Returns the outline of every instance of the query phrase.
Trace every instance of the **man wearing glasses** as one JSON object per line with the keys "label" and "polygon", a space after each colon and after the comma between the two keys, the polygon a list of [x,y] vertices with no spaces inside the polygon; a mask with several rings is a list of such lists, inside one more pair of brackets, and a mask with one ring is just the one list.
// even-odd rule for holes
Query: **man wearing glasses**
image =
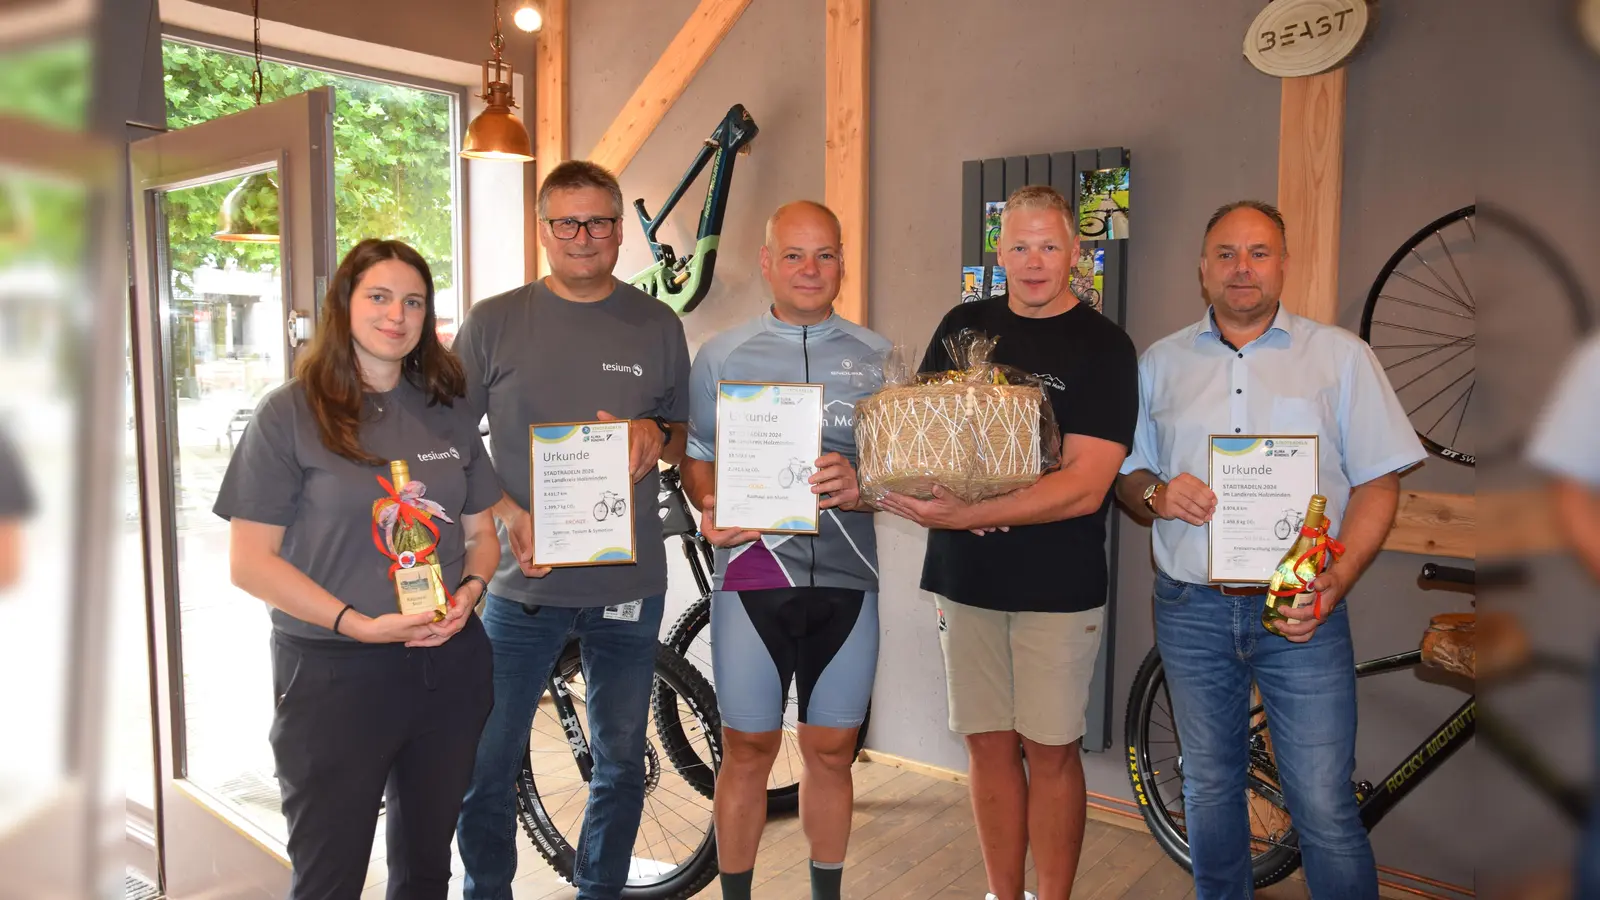
{"label": "man wearing glasses", "polygon": [[[571,637],[580,639],[587,682],[588,722],[595,766],[573,874],[580,900],[617,900],[626,880],[644,798],[646,724],[667,576],[665,552],[657,519],[658,460],[678,463],[685,452],[689,358],[683,326],[672,309],[612,276],[621,240],[622,193],[613,175],[590,162],[572,161],[556,166],[540,188],[537,204],[550,276],[473,305],[453,345],[465,368],[471,411],[488,417],[494,464],[504,492],[494,511],[502,541],[502,563],[489,587],[482,617],[494,651],[494,707],[480,741],[472,783],[459,816],[458,833],[467,900],[510,900],[516,868],[514,781],[527,751],[533,714],[559,653]],[[529,495],[529,425],[616,418],[630,420],[636,565],[552,569],[533,566]]]}

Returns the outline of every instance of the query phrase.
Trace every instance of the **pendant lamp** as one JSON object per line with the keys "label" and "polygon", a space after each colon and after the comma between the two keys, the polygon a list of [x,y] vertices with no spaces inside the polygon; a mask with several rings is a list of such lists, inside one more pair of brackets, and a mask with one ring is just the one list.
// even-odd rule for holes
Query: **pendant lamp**
{"label": "pendant lamp", "polygon": [[[219,212],[219,230],[212,235],[215,239],[228,242],[279,243],[279,198],[278,187],[270,172],[257,172],[248,176],[228,193]],[[252,0],[254,39],[253,45],[255,68],[252,74],[252,84],[257,108],[262,104],[263,80],[260,29],[259,0]]]}
{"label": "pendant lamp", "polygon": [[469,125],[460,155],[465,158],[512,160],[527,162],[533,160],[531,142],[524,124],[511,110],[517,106],[512,89],[513,67],[502,59],[504,41],[498,0],[495,0],[495,30],[491,45],[494,58],[483,63],[483,93],[479,95],[488,105]]}

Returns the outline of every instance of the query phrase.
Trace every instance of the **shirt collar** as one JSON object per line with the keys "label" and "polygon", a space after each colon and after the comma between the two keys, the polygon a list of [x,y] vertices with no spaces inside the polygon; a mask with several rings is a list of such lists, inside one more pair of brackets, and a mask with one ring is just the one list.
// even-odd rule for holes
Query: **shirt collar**
{"label": "shirt collar", "polygon": [[[1280,302],[1271,324],[1266,331],[1249,345],[1278,346],[1289,347],[1298,329],[1299,317],[1289,312]],[[1216,322],[1213,307],[1208,305],[1202,320],[1197,327],[1196,342],[1208,337],[1218,343],[1225,345],[1223,336]]]}
{"label": "shirt collar", "polygon": [[798,339],[803,333],[813,337],[836,330],[840,320],[836,311],[830,311],[829,317],[818,323],[807,327],[784,322],[776,316],[771,304],[764,315],[764,326],[767,331]]}

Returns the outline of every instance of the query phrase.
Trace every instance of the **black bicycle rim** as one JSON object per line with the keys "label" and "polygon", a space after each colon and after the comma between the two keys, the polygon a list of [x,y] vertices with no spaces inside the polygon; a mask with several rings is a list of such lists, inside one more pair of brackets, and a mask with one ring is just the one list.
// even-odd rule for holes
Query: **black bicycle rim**
{"label": "black bicycle rim", "polygon": [[[697,659],[692,652],[696,640],[710,624],[710,596],[702,596],[679,616],[664,641],[667,646],[694,665]],[[781,752],[787,755],[789,771],[795,774],[795,780],[784,779],[782,784],[770,780],[767,792],[769,814],[778,814],[792,811],[798,807],[799,797],[798,773],[802,764],[798,757],[797,737],[786,734]],[[673,727],[674,714],[669,710],[657,710],[658,726],[664,735]],[[871,713],[870,706],[857,733],[856,748],[857,755],[863,749]]]}
{"label": "black bicycle rim", "polygon": [[[675,776],[692,785],[699,779],[715,780],[714,767],[720,763],[720,726],[711,689],[690,665],[667,648],[659,646],[656,670],[656,690],[666,689],[687,704],[706,738],[708,754],[695,754],[689,772],[673,769],[668,776],[659,771],[655,780],[647,770],[646,819],[651,815],[651,793],[664,788],[663,778]],[[671,869],[656,875],[637,875],[638,862],[636,855],[636,874],[621,893],[626,900],[682,900],[700,891],[716,877],[715,838],[706,806],[707,822],[693,849]],[[517,805],[520,822],[546,861],[564,880],[572,881],[575,852],[541,796],[532,765],[532,747],[517,781]],[[576,661],[568,654],[559,665],[565,678],[574,677]],[[664,756],[672,757],[670,746],[676,739],[661,734]],[[564,805],[556,813],[569,818],[573,812]],[[702,775],[695,775],[695,768],[712,768]],[[678,788],[675,795],[681,800],[685,789]],[[642,836],[649,822],[641,822]],[[587,795],[587,783],[581,788]]]}
{"label": "black bicycle rim", "polygon": [[[1170,759],[1152,752],[1152,740],[1177,744],[1174,726],[1154,721],[1163,712],[1169,724],[1172,716],[1163,691],[1164,677],[1158,651],[1152,648],[1136,675],[1126,714],[1126,736],[1130,780],[1136,801],[1151,833],[1163,850],[1188,872],[1192,868],[1185,831],[1164,797],[1162,787],[1175,785],[1181,811],[1181,773],[1176,770],[1176,750]],[[1300,858],[1292,826],[1276,842],[1257,837],[1253,843],[1267,847],[1252,856],[1253,885],[1260,889],[1284,880],[1300,866]],[[1280,810],[1285,806],[1269,764],[1253,763],[1246,777],[1250,792]],[[1155,738],[1157,730],[1170,733],[1170,738]]]}
{"label": "black bicycle rim", "polygon": [[[1383,265],[1369,290],[1360,324],[1360,338],[1372,346],[1371,330],[1378,304],[1384,298],[1383,293],[1396,269],[1415,251],[1429,239],[1456,222],[1471,220],[1477,209],[1470,205],[1440,216],[1420,229],[1403,243]],[[1435,439],[1422,429],[1413,427],[1427,451],[1444,459],[1469,466],[1475,466],[1476,456],[1448,446]],[[1466,413],[1466,405],[1470,404],[1472,386],[1468,385],[1464,395],[1466,399],[1460,415],[1464,423]],[[1453,405],[1445,410],[1445,416],[1453,411]]]}

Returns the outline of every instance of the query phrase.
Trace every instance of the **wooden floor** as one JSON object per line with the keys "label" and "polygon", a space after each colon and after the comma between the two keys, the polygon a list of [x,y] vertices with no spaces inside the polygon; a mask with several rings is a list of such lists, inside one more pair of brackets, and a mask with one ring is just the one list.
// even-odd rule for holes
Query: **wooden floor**
{"label": "wooden floor", "polygon": [[[860,762],[855,769],[856,799],[842,895],[852,900],[981,900],[988,889],[965,786],[880,763]],[[1073,900],[1110,900],[1127,897],[1142,900],[1177,900],[1195,896],[1187,874],[1167,858],[1147,832],[1089,820]],[[760,900],[809,900],[808,849],[796,815],[769,820],[755,870],[754,896]],[[572,900],[577,892],[554,876],[524,837],[513,894],[517,900]],[[1255,894],[1263,900],[1309,900],[1302,881],[1293,880]],[[363,898],[383,898],[382,870],[377,866]],[[715,881],[697,897],[721,898]],[[451,899],[462,897],[459,873],[450,890]],[[1030,865],[1028,888],[1035,887]]]}

